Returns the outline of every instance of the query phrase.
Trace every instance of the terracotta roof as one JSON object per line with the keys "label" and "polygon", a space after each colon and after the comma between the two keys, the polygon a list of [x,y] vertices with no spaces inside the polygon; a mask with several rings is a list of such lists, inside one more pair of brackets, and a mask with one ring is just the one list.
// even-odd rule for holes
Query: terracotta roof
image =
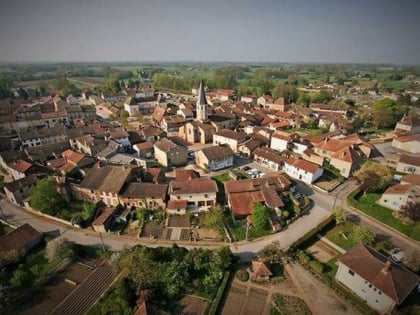
{"label": "terracotta roof", "polygon": [[168,152],[171,150],[176,148],[178,146],[175,143],[165,138],[162,139],[154,144],[154,148],[155,147],[161,150],[161,151]]}
{"label": "terracotta roof", "polygon": [[181,181],[188,180],[195,178],[199,178],[200,176],[201,175],[197,172],[193,170],[183,169],[176,169],[175,172],[175,176],[177,181]]}
{"label": "terracotta roof", "polygon": [[418,174],[409,174],[401,177],[401,182],[403,182],[416,185],[416,186],[420,186],[420,175]]}
{"label": "terracotta roof", "polygon": [[302,159],[297,159],[293,157],[288,159],[284,162],[286,163],[293,166],[297,168],[313,174],[314,173],[316,172],[319,167],[318,165],[311,163]]}
{"label": "terracotta roof", "polygon": [[274,138],[281,139],[287,141],[291,139],[294,135],[295,134],[291,134],[287,132],[281,131],[275,131],[277,132],[273,133],[272,137]]}
{"label": "terracotta roof", "polygon": [[100,192],[104,192],[119,193],[119,192],[130,175],[132,170],[133,169],[128,168],[124,168],[121,166],[117,166],[108,165],[101,167],[96,167],[92,168],[81,183],[80,186],[82,188],[86,188],[92,190],[96,190]]}
{"label": "terracotta roof", "polygon": [[174,210],[179,209],[183,209],[187,208],[187,200],[169,200],[167,204],[167,209]]}
{"label": "terracotta roof", "polygon": [[215,181],[211,179],[207,178],[198,178],[185,181],[171,181],[169,185],[169,194],[176,195],[184,194],[203,193],[214,193],[218,191],[218,189]]}
{"label": "terracotta roof", "polygon": [[91,224],[94,225],[101,225],[105,224],[108,219],[112,218],[112,216],[116,213],[117,209],[116,207],[107,207],[101,215],[95,219],[95,221]]}
{"label": "terracotta roof", "polygon": [[241,216],[250,215],[254,208],[255,202],[264,202],[265,200],[261,191],[250,191],[252,192],[233,193],[229,194],[229,198],[231,206],[232,213],[236,216]]}
{"label": "terracotta roof", "polygon": [[338,151],[331,155],[331,158],[334,158],[343,161],[351,163],[353,163],[357,161],[361,158],[360,154],[350,146],[348,146]]}
{"label": "terracotta roof", "polygon": [[156,106],[152,114],[152,119],[157,122],[160,122],[163,118],[165,114],[166,110],[166,109],[160,106]]}
{"label": "terracotta roof", "polygon": [[234,155],[234,153],[230,147],[226,145],[221,145],[223,146],[213,146],[202,149],[201,151],[206,157],[209,161],[226,158]]}
{"label": "terracotta roof", "polygon": [[32,164],[26,161],[22,160],[18,160],[18,161],[10,163],[11,164],[7,165],[16,171],[17,171],[21,173],[25,173],[32,165]]}
{"label": "terracotta roof", "polygon": [[167,192],[168,188],[168,185],[157,184],[147,183],[132,182],[127,184],[120,194],[122,197],[139,198],[159,198],[166,199]]}
{"label": "terracotta roof", "polygon": [[244,143],[243,145],[249,149],[252,152],[257,148],[261,146],[262,145],[262,141],[258,139],[250,139],[250,140]]}
{"label": "terracotta roof", "polygon": [[256,276],[272,276],[273,274],[265,263],[261,261],[252,261],[252,267]]}
{"label": "terracotta roof", "polygon": [[121,129],[115,129],[110,131],[110,134],[111,138],[117,139],[129,137],[129,135],[125,130],[120,128]]}
{"label": "terracotta roof", "polygon": [[246,134],[241,132],[236,132],[232,130],[227,129],[223,129],[213,134],[216,135],[221,136],[227,138],[235,140],[241,140],[246,138]]}
{"label": "terracotta roof", "polygon": [[63,157],[67,159],[67,160],[72,162],[76,164],[78,164],[85,156],[85,155],[78,152],[76,152],[72,150],[67,150],[62,153],[62,155]]}
{"label": "terracotta roof", "polygon": [[15,192],[24,187],[28,187],[35,184],[39,179],[38,178],[36,175],[30,174],[30,175],[15,181],[7,183],[5,183],[4,187],[11,192]]}
{"label": "terracotta roof", "polygon": [[280,121],[276,122],[270,123],[270,127],[277,129],[278,128],[283,128],[289,126],[289,122],[287,121]]}
{"label": "terracotta roof", "polygon": [[254,156],[263,158],[276,163],[278,164],[282,163],[284,159],[275,151],[273,149],[265,147],[260,147],[254,150]]}
{"label": "terracotta roof", "polygon": [[153,182],[157,182],[159,177],[162,172],[162,170],[160,168],[156,167],[154,168],[149,168],[147,171],[147,173],[151,175],[153,177],[152,180]]}
{"label": "terracotta roof", "polygon": [[274,103],[275,104],[280,105],[284,105],[286,104],[285,99],[284,97],[280,97],[276,99]]}
{"label": "terracotta roof", "polygon": [[419,142],[420,140],[420,134],[415,134],[411,135],[406,135],[394,138],[395,141],[402,142],[409,142],[414,141]]}
{"label": "terracotta roof", "polygon": [[420,125],[420,118],[418,117],[408,116],[404,116],[399,123],[402,124],[415,127]]}
{"label": "terracotta roof", "polygon": [[324,140],[314,145],[316,148],[328,151],[335,152],[336,152],[352,144],[347,141],[340,139],[338,139],[326,137]]}
{"label": "terracotta roof", "polygon": [[408,155],[404,155],[404,154],[400,156],[399,163],[402,163],[416,166],[420,166],[420,157]]}
{"label": "terracotta roof", "polygon": [[275,186],[276,190],[280,190],[279,191],[287,189],[291,184],[290,180],[286,176],[282,174],[275,177],[267,177],[263,178],[249,179],[234,181],[225,182],[224,185],[226,194],[227,193],[249,192],[254,191],[261,190],[261,187],[267,183],[271,186]]}
{"label": "terracotta roof", "polygon": [[416,287],[419,281],[419,277],[401,266],[394,264],[384,256],[378,252],[367,246],[362,244],[358,244],[349,250],[342,256],[339,259],[340,262],[380,290],[398,304],[402,303],[413,289]]}
{"label": "terracotta roof", "polygon": [[149,141],[145,141],[147,142],[140,143],[133,145],[136,147],[140,150],[145,150],[152,149],[154,145],[154,142]]}
{"label": "terracotta roof", "polygon": [[406,192],[415,187],[414,185],[406,184],[398,184],[388,187],[384,193],[385,194],[398,194],[396,195],[402,194],[406,194]]}
{"label": "terracotta roof", "polygon": [[24,249],[27,245],[32,243],[36,240],[41,238],[42,234],[35,229],[27,223],[10,232],[0,237],[0,253],[7,252],[13,250],[20,250]]}

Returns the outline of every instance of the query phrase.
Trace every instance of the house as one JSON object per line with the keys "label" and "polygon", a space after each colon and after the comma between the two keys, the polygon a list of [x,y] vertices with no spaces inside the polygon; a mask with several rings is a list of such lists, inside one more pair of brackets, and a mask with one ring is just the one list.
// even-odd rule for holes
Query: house
{"label": "house", "polygon": [[313,112],[326,115],[337,114],[341,115],[343,118],[347,117],[348,113],[349,107],[348,105],[338,105],[330,104],[316,103],[312,103],[311,105],[310,103],[310,108]]}
{"label": "house", "polygon": [[338,259],[338,269],[335,277],[336,281],[340,283],[359,297],[369,305],[373,309],[381,314],[390,314],[396,306],[402,304],[407,297],[417,286],[420,280],[418,276],[400,265],[395,264],[382,254],[363,244],[357,244]]}
{"label": "house", "polygon": [[284,165],[283,170],[291,177],[302,181],[308,184],[311,184],[323,175],[323,168],[317,165],[304,160],[292,157],[284,161]]}
{"label": "house", "polygon": [[315,153],[312,149],[308,149],[304,151],[303,150],[302,157],[303,159],[309,162],[322,166],[324,165],[324,158]]}
{"label": "house", "polygon": [[196,152],[195,157],[196,164],[201,168],[207,171],[214,171],[233,166],[233,159],[234,153],[230,147],[226,145],[220,146],[214,146],[205,148]]}
{"label": "house", "polygon": [[387,188],[387,190],[383,193],[381,197],[377,202],[379,204],[383,206],[391,209],[395,211],[399,211],[405,204],[410,201],[416,203],[416,202],[420,203],[420,190],[417,186],[408,184],[397,184]]}
{"label": "house", "polygon": [[100,233],[107,233],[111,225],[114,218],[118,211],[118,207],[107,207],[95,220],[92,224],[92,226],[95,232]]}
{"label": "house", "polygon": [[27,223],[10,232],[1,236],[0,237],[0,254],[3,258],[7,253],[14,251],[24,254],[32,248],[41,242],[42,237],[42,233],[38,232],[37,230]]}
{"label": "house", "polygon": [[290,188],[291,184],[290,180],[284,175],[279,175],[275,177],[259,178],[225,182],[224,185],[225,191],[229,206],[235,219],[241,219],[245,218],[251,214],[256,202],[264,203],[268,207],[275,210],[277,212],[281,212],[281,209],[284,205],[281,196],[282,193]]}
{"label": "house", "polygon": [[148,168],[146,172],[143,175],[143,179],[142,177],[143,182],[150,182],[156,184],[165,182],[165,176],[164,172],[161,168],[157,167],[150,167],[152,168]]}
{"label": "house", "polygon": [[355,150],[353,146],[351,145],[337,151],[331,155],[330,162],[335,168],[339,170],[341,175],[346,178],[350,177],[360,166],[364,160],[364,159],[360,151]]}
{"label": "house", "polygon": [[284,97],[279,97],[273,102],[275,103],[270,103],[266,104],[266,108],[267,107],[271,110],[275,111],[286,112],[289,110],[289,106],[287,102]]}
{"label": "house", "polygon": [[138,157],[147,158],[152,158],[154,155],[154,142],[150,141],[145,141],[147,142],[138,143],[134,145],[133,144],[133,148],[137,153]]}
{"label": "house", "polygon": [[398,122],[397,123],[395,127],[395,133],[400,135],[409,134],[416,134],[420,133],[420,118],[418,117],[404,115],[404,117]]}
{"label": "house", "polygon": [[178,136],[180,131],[180,128],[184,126],[186,122],[185,118],[179,117],[173,117],[165,116],[162,120],[160,126],[161,129],[165,132],[168,137]]}
{"label": "house", "polygon": [[257,99],[258,98],[254,95],[243,95],[240,100],[241,102],[250,103],[255,103]]}
{"label": "house", "polygon": [[404,155],[401,155],[397,164],[397,166],[396,170],[400,172],[407,173],[409,173],[420,174],[420,157],[419,157],[408,155],[402,154]]}
{"label": "house", "polygon": [[114,129],[109,132],[109,139],[111,139],[115,141],[121,145],[124,149],[130,148],[131,146],[131,144],[129,140],[129,134],[124,129],[120,128],[116,129]]}
{"label": "house", "polygon": [[415,134],[411,135],[405,135],[393,138],[393,140],[391,146],[396,149],[407,152],[407,153],[411,153],[415,154],[420,153],[420,134]]}
{"label": "house", "polygon": [[[170,199],[167,210],[169,213],[184,214],[187,212],[196,212],[209,211],[216,203],[216,195],[218,191],[217,185],[214,180],[207,178],[196,178],[184,181],[175,180],[170,182],[168,192]],[[173,200],[186,202],[186,208],[175,208],[181,210],[174,212],[173,209]]]}
{"label": "house", "polygon": [[132,207],[140,208],[157,209],[157,208],[164,209],[166,208],[166,201],[167,197],[168,185],[146,183],[132,182],[127,184],[120,194],[120,200],[123,205],[129,208]]}
{"label": "house", "polygon": [[14,203],[20,205],[29,195],[30,189],[35,186],[35,185],[39,179],[36,175],[30,175],[29,176],[22,178],[4,185],[4,191],[9,200]]}
{"label": "house", "polygon": [[56,126],[51,128],[44,128],[40,129],[36,128],[32,128],[28,130],[18,132],[19,138],[21,142],[23,148],[36,146],[40,146],[49,144],[62,142],[67,141],[67,136],[65,127],[61,125]]}
{"label": "house", "polygon": [[420,175],[418,174],[409,174],[401,177],[401,184],[415,185],[416,186],[420,188]]}
{"label": "house", "polygon": [[283,160],[282,156],[272,149],[265,147],[260,147],[254,150],[254,161],[263,166],[269,168],[274,171],[278,171],[281,170],[283,164]]}
{"label": "house", "polygon": [[94,202],[101,201],[109,206],[116,206],[120,203],[119,198],[119,194],[125,183],[130,182],[133,173],[135,169],[122,166],[113,166],[111,165],[101,166],[99,162],[98,165],[90,170],[78,187],[77,185],[75,193],[77,199],[79,199]]}
{"label": "house", "polygon": [[241,152],[244,156],[249,157],[253,157],[254,153],[255,150],[260,147],[263,146],[263,141],[259,139],[252,139],[252,138],[239,145],[239,152]]}
{"label": "house", "polygon": [[188,162],[188,151],[186,147],[182,146],[176,144],[170,140],[163,138],[154,144],[154,156],[158,163],[166,167],[171,166],[185,166]]}
{"label": "house", "polygon": [[265,108],[269,107],[269,105],[274,103],[274,99],[270,96],[268,95],[264,95],[258,98],[257,99],[257,104],[264,108]]}
{"label": "house", "polygon": [[30,163],[24,160],[17,160],[8,164],[7,163],[6,171],[11,175],[14,180],[17,180],[25,177],[27,173],[33,167],[32,163]]}
{"label": "house", "polygon": [[273,275],[273,274],[267,264],[263,261],[259,261],[253,260],[252,263],[252,277],[251,275],[252,280],[257,281],[268,281]]}
{"label": "house", "polygon": [[200,174],[196,171],[189,169],[179,169],[175,170],[175,179],[178,181],[182,181],[189,180],[200,177]]}
{"label": "house", "polygon": [[213,134],[213,144],[216,145],[223,145],[225,144],[229,146],[232,150],[235,153],[239,151],[239,146],[248,139],[246,134],[241,132],[237,132],[227,129],[223,129]]}
{"label": "house", "polygon": [[83,153],[91,156],[95,156],[100,152],[106,148],[108,144],[102,136],[98,136],[89,134],[85,135],[83,135],[75,138],[74,140],[74,144],[73,148]]}

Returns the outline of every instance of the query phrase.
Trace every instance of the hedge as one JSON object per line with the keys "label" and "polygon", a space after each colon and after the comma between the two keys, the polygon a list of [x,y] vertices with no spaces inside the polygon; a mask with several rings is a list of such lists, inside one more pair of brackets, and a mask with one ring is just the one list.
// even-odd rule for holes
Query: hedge
{"label": "hedge", "polygon": [[224,294],[225,289],[230,278],[231,272],[230,270],[226,271],[225,272],[223,278],[216,295],[212,303],[208,312],[206,313],[209,315],[214,315],[216,314],[223,296]]}

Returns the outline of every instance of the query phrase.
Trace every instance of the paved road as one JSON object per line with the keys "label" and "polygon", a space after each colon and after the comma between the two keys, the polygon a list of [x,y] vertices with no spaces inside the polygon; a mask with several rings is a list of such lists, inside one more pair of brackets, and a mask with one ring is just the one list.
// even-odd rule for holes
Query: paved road
{"label": "paved road", "polygon": [[331,194],[329,194],[313,190],[309,187],[299,184],[298,189],[310,196],[318,206],[331,212],[335,206],[340,206],[345,209],[351,221],[359,225],[364,225],[369,227],[379,238],[388,240],[395,245],[408,253],[414,250],[420,250],[420,243],[416,241],[403,236],[399,233],[387,228],[366,216],[362,215],[358,212],[352,209],[346,202],[347,195],[357,188],[357,182],[354,180],[349,180],[340,186]]}
{"label": "paved road", "polygon": [[[164,246],[171,246],[173,242],[164,242],[153,240],[142,240],[121,236],[107,235],[100,235],[89,229],[82,230],[62,225],[53,220],[38,216],[28,212],[21,208],[14,205],[4,199],[0,201],[0,205],[8,221],[16,225],[22,225],[26,223],[33,225],[36,229],[53,236],[57,236],[61,235],[79,244],[93,246],[101,248],[103,244],[106,249],[113,250],[120,250],[131,247],[138,244],[146,245],[151,247]],[[318,206],[314,206],[310,213],[300,218],[283,231],[266,237],[259,240],[249,241],[242,241],[231,246],[231,251],[242,259],[251,259],[261,249],[272,242],[278,240],[283,248],[287,248],[316,225],[324,220],[329,216],[328,212]],[[201,242],[195,243],[188,243],[176,242],[181,246],[188,248],[199,247],[214,247],[221,246],[220,242],[211,244]]]}

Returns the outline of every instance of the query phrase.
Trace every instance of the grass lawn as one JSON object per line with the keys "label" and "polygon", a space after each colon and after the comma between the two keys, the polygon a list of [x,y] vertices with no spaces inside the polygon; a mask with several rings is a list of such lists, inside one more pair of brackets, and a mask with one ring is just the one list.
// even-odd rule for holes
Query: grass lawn
{"label": "grass lawn", "polygon": [[225,182],[230,181],[233,179],[229,176],[228,172],[224,173],[223,173],[219,175],[214,176],[213,179],[220,183],[224,183]]}
{"label": "grass lawn", "polygon": [[420,222],[414,223],[409,224],[404,222],[393,216],[393,211],[389,209],[376,204],[376,202],[382,195],[373,193],[359,196],[361,193],[357,190],[348,196],[348,203],[352,206],[369,215],[375,218],[385,224],[393,228],[418,241],[420,241]]}
{"label": "grass lawn", "polygon": [[354,228],[356,227],[353,223],[349,222],[344,223],[346,224],[336,226],[328,232],[325,236],[326,238],[342,248],[346,250],[347,250],[353,247],[357,242],[354,238]]}
{"label": "grass lawn", "polygon": [[309,309],[303,300],[297,297],[292,296],[281,295],[277,293],[273,295],[273,300],[276,306],[272,308],[270,314],[282,314],[280,315],[287,314],[311,314]]}
{"label": "grass lawn", "polygon": [[[245,240],[246,234],[246,224],[244,219],[243,221],[241,221],[233,222],[230,226],[235,239],[237,241]],[[270,229],[264,230],[253,228],[249,228],[248,235],[248,239],[252,239],[260,237],[271,234],[272,230]]]}

